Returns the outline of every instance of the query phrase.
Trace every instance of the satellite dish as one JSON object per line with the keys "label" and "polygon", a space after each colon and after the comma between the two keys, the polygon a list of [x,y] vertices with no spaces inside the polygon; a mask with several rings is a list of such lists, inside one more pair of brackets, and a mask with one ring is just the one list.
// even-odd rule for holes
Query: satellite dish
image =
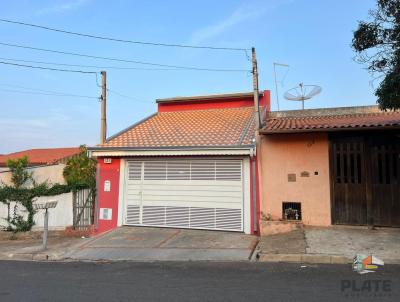
{"label": "satellite dish", "polygon": [[322,90],[321,86],[315,85],[305,85],[302,83],[300,83],[299,86],[293,88],[288,90],[284,95],[285,99],[293,101],[301,101],[302,103],[302,109],[304,109],[304,101],[310,99],[315,96],[319,94]]}

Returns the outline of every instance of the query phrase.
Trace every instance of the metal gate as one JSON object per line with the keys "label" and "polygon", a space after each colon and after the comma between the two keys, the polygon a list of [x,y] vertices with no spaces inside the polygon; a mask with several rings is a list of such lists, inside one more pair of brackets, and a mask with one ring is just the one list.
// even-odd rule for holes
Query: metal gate
{"label": "metal gate", "polygon": [[243,189],[242,160],[222,160],[198,159],[194,160],[178,159],[164,160],[128,161],[126,178],[124,223],[128,225],[137,225],[187,228],[221,230],[243,231]]}
{"label": "metal gate", "polygon": [[73,225],[74,229],[78,229],[82,230],[86,229],[94,223],[94,205],[95,191],[90,189],[82,189],[80,190],[73,191]]}
{"label": "metal gate", "polygon": [[332,219],[335,224],[392,226],[400,226],[400,137],[398,133],[380,134],[369,133],[365,135],[331,135],[331,142],[330,163],[332,195]]}

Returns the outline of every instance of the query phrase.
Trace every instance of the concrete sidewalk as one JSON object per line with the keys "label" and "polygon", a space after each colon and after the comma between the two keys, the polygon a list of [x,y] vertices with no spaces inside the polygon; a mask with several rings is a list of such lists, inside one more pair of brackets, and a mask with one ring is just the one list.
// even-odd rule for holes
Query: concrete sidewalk
{"label": "concrete sidewalk", "polygon": [[53,237],[48,238],[48,249],[44,250],[42,248],[42,239],[14,240],[6,240],[0,241],[0,260],[34,260],[41,261],[46,260],[53,261],[64,260],[66,254],[82,245],[90,240],[90,238],[80,239],[82,238]]}
{"label": "concrete sidewalk", "polygon": [[310,263],[351,263],[353,258],[357,254],[374,255],[381,259],[388,264],[400,264],[400,229],[392,228],[379,228],[371,230],[366,227],[333,226],[329,227],[305,227],[301,229],[286,233],[261,237],[257,251],[259,260],[267,262],[287,262]]}
{"label": "concrete sidewalk", "polygon": [[177,229],[140,227],[122,227],[98,237],[70,252],[65,254],[64,257],[73,260],[82,260],[97,261],[101,260],[120,261],[230,261],[248,261],[254,250],[257,244],[258,240],[257,236],[245,235],[240,233]]}
{"label": "concrete sidewalk", "polygon": [[89,238],[50,237],[47,250],[43,251],[41,238],[28,238],[21,240],[0,240],[0,260],[77,261],[248,261],[258,242],[258,237],[234,232],[221,232],[197,230],[191,230],[164,228],[132,227],[122,227],[115,230]]}

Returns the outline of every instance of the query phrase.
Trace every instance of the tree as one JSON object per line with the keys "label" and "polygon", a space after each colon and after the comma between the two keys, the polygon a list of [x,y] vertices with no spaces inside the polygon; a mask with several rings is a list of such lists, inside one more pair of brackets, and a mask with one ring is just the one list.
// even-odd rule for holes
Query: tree
{"label": "tree", "polygon": [[73,221],[74,228],[77,226],[84,212],[83,210],[89,205],[91,205],[94,214],[94,200],[96,193],[96,168],[97,162],[93,159],[88,156],[87,149],[85,145],[81,145],[80,148],[80,155],[75,156],[68,160],[63,172],[64,179],[65,179],[68,185],[73,191],[73,200],[74,208],[75,210],[77,199],[77,191],[80,189],[89,189],[89,193],[87,196],[82,209],[74,215],[74,223]]}
{"label": "tree", "polygon": [[10,170],[11,172],[11,181],[13,184],[15,188],[19,188],[23,186],[27,181],[32,180],[32,173],[28,172],[26,169],[28,166],[29,161],[27,156],[23,156],[25,157],[14,159],[9,159],[7,162],[7,166]]}
{"label": "tree", "polygon": [[[33,180],[32,173],[26,170],[29,163],[28,156],[23,156],[25,157],[14,159],[10,159],[7,161],[7,165],[11,172],[11,181],[14,186],[4,186],[0,195],[0,201],[8,205],[8,215],[6,220],[8,221],[9,225],[7,229],[14,232],[23,231],[29,231],[34,224],[34,217],[35,211],[33,207],[33,200],[34,196],[30,193],[30,189],[26,188],[26,184],[29,180]],[[18,211],[18,204],[22,205],[28,212],[28,216],[26,220],[24,218]],[[13,215],[10,215],[10,207],[11,201],[17,202],[14,206]]]}
{"label": "tree", "polygon": [[375,94],[378,98],[377,101],[381,110],[393,110],[400,109],[400,0],[377,0],[377,7],[369,13],[372,21],[360,21],[358,27],[353,36],[352,45],[357,54],[357,61],[368,66],[368,70],[372,73],[377,73],[381,75],[377,78],[383,78],[378,88],[376,89]]}
{"label": "tree", "polygon": [[73,188],[88,187],[94,189],[96,186],[96,161],[87,155],[87,147],[83,145],[79,147],[81,151],[79,155],[75,156],[68,160],[63,172],[64,179],[66,180],[67,184]]}

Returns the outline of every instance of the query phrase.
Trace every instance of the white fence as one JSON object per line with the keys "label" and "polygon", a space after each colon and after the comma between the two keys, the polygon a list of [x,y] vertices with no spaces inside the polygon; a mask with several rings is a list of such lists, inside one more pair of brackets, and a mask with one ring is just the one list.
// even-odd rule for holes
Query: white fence
{"label": "white fence", "polygon": [[[47,201],[54,200],[58,201],[57,207],[53,209],[49,209],[49,229],[54,230],[61,230],[65,229],[65,227],[73,225],[73,196],[72,192],[68,193],[53,196],[43,196],[36,199],[35,202],[42,203]],[[35,224],[32,230],[38,230],[43,229],[44,218],[43,211],[45,210],[39,210],[34,217]],[[0,226],[3,227],[7,226],[6,220],[8,213],[8,209],[6,204],[0,203]],[[18,212],[26,218],[27,216],[27,212],[23,206],[19,206],[19,210]],[[15,203],[12,203],[10,207],[10,215],[14,214],[14,207]]]}

